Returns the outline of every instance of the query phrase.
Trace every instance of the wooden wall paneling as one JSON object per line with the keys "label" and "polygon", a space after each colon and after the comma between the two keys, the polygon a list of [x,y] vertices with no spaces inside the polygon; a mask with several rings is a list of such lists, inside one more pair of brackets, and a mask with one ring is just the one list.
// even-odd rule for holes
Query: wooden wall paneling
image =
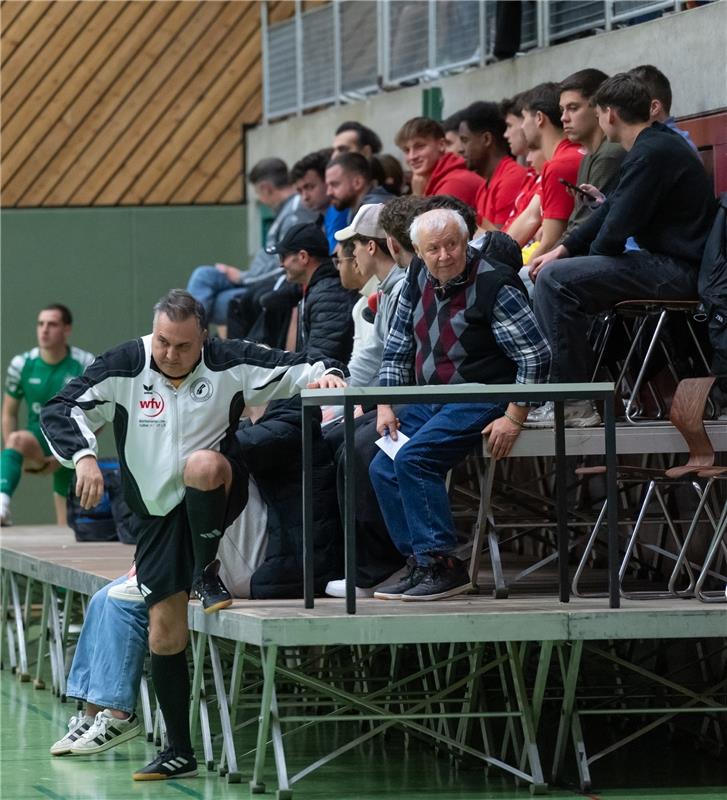
{"label": "wooden wall paneling", "polygon": [[52,3],[41,0],[34,2],[20,3],[22,7],[14,17],[6,29],[3,21],[2,41],[3,45],[3,59],[8,59],[11,55],[25,40],[38,22],[49,9]]}
{"label": "wooden wall paneling", "polygon": [[251,12],[241,24],[240,32],[234,39],[235,50],[231,58],[209,84],[204,96],[205,103],[196,103],[174,129],[148,170],[142,175],[134,188],[142,203],[161,204],[171,202],[168,191],[157,192],[153,191],[159,182],[171,179],[169,188],[179,181],[178,175],[184,172],[196,158],[200,148],[204,151],[205,143],[213,142],[222,127],[218,108],[232,96],[239,97],[242,78],[259,48],[259,36],[255,8],[251,7]]}
{"label": "wooden wall paneling", "polygon": [[[218,203],[242,202],[243,183],[244,179],[242,175],[244,142],[242,138],[242,132],[243,124],[247,121],[258,119],[262,109],[262,97],[257,93],[249,99],[239,118],[233,122],[226,140],[230,146],[224,158],[219,164],[213,165],[210,159],[200,165],[200,171],[209,173],[209,177],[205,183],[201,185],[192,198],[192,202],[201,204]],[[230,198],[228,191],[232,183],[236,193]],[[247,164],[248,169],[253,165]]]}
{"label": "wooden wall paneling", "polygon": [[181,179],[193,173],[196,165],[205,154],[205,146],[216,141],[240,114],[240,110],[259,86],[262,77],[258,59],[256,64],[252,63],[258,48],[257,35],[253,33],[207,97],[208,104],[197,106],[193,112],[175,132],[168,144],[172,150],[170,168],[161,174],[158,183],[150,185],[144,196],[144,203],[169,203],[178,190],[183,197],[193,196],[195,191],[180,191]]}
{"label": "wooden wall paneling", "polygon": [[[80,28],[75,24],[64,25],[52,44],[58,49],[59,59],[53,63],[52,55],[48,54],[48,65],[37,59],[10,91],[19,93],[17,98],[6,97],[3,105],[10,108],[11,114],[5,119],[0,146],[2,152],[4,177],[7,183],[17,169],[21,166],[27,155],[46,135],[53,122],[64,113],[69,98],[79,91],[91,76],[84,75],[84,58],[93,51],[97,42],[102,41],[124,9],[125,3],[83,3],[78,11]],[[30,84],[38,77],[39,82],[30,94],[24,94],[26,81]],[[19,156],[14,153],[15,148],[26,145]]]}
{"label": "wooden wall paneling", "polygon": [[3,36],[14,20],[23,10],[27,4],[27,0],[2,0],[0,3],[0,32]]}
{"label": "wooden wall paneling", "polygon": [[293,16],[295,12],[295,0],[277,0],[274,2],[268,2],[268,14],[270,22],[278,22]]}
{"label": "wooden wall paneling", "polygon": [[[122,11],[122,3],[112,4],[106,9],[102,3],[85,2],[80,4],[75,14],[67,18],[48,42],[41,58],[36,56],[26,69],[20,79],[9,88],[3,97],[4,112],[2,123],[2,149],[4,153],[8,152],[22,134],[48,105],[65,80],[74,80],[73,75],[75,69],[81,62],[86,52],[92,48],[95,41]],[[26,48],[33,51],[32,43],[26,43]]]}
{"label": "wooden wall paneling", "polygon": [[188,138],[201,124],[205,124],[220,101],[220,92],[229,90],[227,82],[220,90],[221,79],[229,73],[231,80],[239,80],[245,69],[245,65],[238,63],[239,43],[246,40],[255,26],[254,4],[242,4],[246,11],[234,27],[227,32],[220,43],[203,62],[172,106],[147,138],[147,153],[140,153],[142,168],[129,171],[126,177],[128,187],[118,200],[124,204],[144,203],[146,195],[166,171],[175,168],[175,163],[186,147]]}
{"label": "wooden wall paneling", "polygon": [[[34,146],[25,146],[26,136],[15,151],[32,153],[32,158],[27,158],[8,184],[7,189],[16,195],[16,203],[22,197],[22,193],[41,173],[77,128],[83,124],[85,117],[120,77],[129,62],[143,45],[144,41],[137,33],[135,23],[148,14],[152,24],[167,14],[167,3],[130,3],[85,60],[85,68],[92,77],[80,90],[77,83],[69,83],[55,96],[48,111],[51,118],[56,120],[52,126],[41,131],[40,142]],[[153,29],[153,24],[145,31],[150,34]]]}
{"label": "wooden wall paneling", "polygon": [[[241,153],[242,144],[241,135],[243,122],[254,119],[251,115],[251,110],[254,106],[254,99],[259,93],[255,91],[255,82],[259,82],[261,74],[261,66],[259,58],[256,63],[250,63],[249,70],[242,85],[218,110],[217,121],[222,126],[215,138],[216,146],[200,153],[189,169],[181,170],[176,179],[182,178],[181,182],[175,183],[171,189],[168,185],[165,189],[170,197],[188,198],[189,202],[216,202],[216,197],[209,189],[204,192],[204,199],[200,199],[200,194],[216,177],[231,153]],[[149,197],[155,197],[163,190],[160,184]],[[192,146],[189,150],[194,153],[196,147]],[[223,185],[227,185],[227,179]]]}
{"label": "wooden wall paneling", "polygon": [[[210,83],[232,56],[241,26],[247,26],[253,3],[227,3],[225,9],[225,16],[210,28],[194,49],[209,55],[202,59],[190,57],[183,60],[175,74],[173,84],[176,94],[169,92],[169,84],[161,87],[159,94],[150,107],[138,116],[125,136],[128,152],[122,160],[115,156],[113,162],[120,166],[93,195],[85,191],[79,192],[75,201],[96,205],[115,205],[121,202],[133,204],[140,202],[140,197],[133,187],[155,158],[166,140],[183,120],[199,98],[203,97]],[[229,13],[237,16],[236,23],[230,27]]]}
{"label": "wooden wall paneling", "polygon": [[[170,80],[176,83],[180,67],[192,68],[191,52],[202,43],[202,38],[222,9],[221,4],[178,3],[173,15],[164,22],[160,29],[168,29],[173,36],[168,47],[162,52],[141,81],[110,118],[100,127],[79,158],[53,185],[43,203],[50,205],[88,205],[113,172],[112,166],[122,166],[133,148],[144,142],[143,138],[161,112],[165,96],[169,94]],[[173,25],[178,25],[186,19],[186,23],[174,33]],[[101,172],[101,177],[93,174],[97,171]]]}
{"label": "wooden wall paneling", "polygon": [[23,204],[55,206],[69,204],[79,183],[88,181],[93,184],[93,172],[99,160],[84,158],[87,149],[98,143],[98,149],[109,148],[113,142],[107,140],[108,132],[102,136],[101,131],[107,123],[123,117],[127,105],[137,92],[142,92],[148,77],[156,71],[156,64],[160,56],[175,38],[188,19],[195,11],[195,3],[160,3],[160,11],[166,11],[166,16],[155,25],[144,24],[145,32],[151,34],[149,39],[144,43],[123,72],[123,78],[113,82],[110,89],[98,102],[64,147],[20,199]]}
{"label": "wooden wall paneling", "polygon": [[[179,190],[180,196],[189,196],[191,204],[215,204],[220,202],[220,192],[228,185],[231,176],[240,175],[242,168],[242,156],[241,125],[236,136],[232,130],[227,131],[224,136],[220,138],[220,147],[209,153],[205,163],[200,164],[195,170],[192,177],[198,186],[190,180],[186,182]],[[241,183],[238,179],[238,192],[234,202],[242,202],[242,197]],[[211,163],[213,155],[217,163]],[[222,148],[223,142],[227,147]]]}
{"label": "wooden wall paneling", "polygon": [[3,97],[18,79],[29,64],[35,59],[44,59],[46,46],[49,40],[57,31],[66,19],[77,9],[78,3],[74,2],[56,2],[50,4],[50,8],[40,19],[32,31],[32,47],[27,46],[17,49],[10,56],[3,51],[2,66],[2,93]]}

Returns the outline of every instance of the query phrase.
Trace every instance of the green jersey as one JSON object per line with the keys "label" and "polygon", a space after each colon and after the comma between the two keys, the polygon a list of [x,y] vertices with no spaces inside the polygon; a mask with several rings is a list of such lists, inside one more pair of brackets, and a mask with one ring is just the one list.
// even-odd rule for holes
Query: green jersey
{"label": "green jersey", "polygon": [[28,405],[28,429],[39,430],[39,419],[41,408],[73,378],[81,375],[94,359],[93,355],[77,347],[70,347],[65,358],[56,364],[49,364],[42,360],[39,347],[35,347],[30,351],[14,356],[8,368],[5,390],[8,395],[16,399],[25,399]]}

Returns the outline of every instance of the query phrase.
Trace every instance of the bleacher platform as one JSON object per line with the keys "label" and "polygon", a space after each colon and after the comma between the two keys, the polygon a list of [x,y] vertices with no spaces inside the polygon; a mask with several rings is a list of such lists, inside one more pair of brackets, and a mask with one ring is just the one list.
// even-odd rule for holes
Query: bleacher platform
{"label": "bleacher platform", "polygon": [[[206,763],[234,782],[250,777],[252,792],[264,791],[266,753],[272,743],[280,799],[291,796],[295,782],[348,749],[394,726],[419,738],[434,740],[449,753],[471,756],[527,782],[535,793],[545,792],[548,782],[562,782],[565,765],[575,756],[582,788],[591,786],[590,765],[603,755],[589,751],[588,713],[603,713],[602,685],[597,700],[586,676],[607,665],[618,702],[608,713],[647,717],[649,726],[695,715],[706,724],[727,708],[723,701],[725,679],[695,689],[692,673],[684,684],[677,678],[699,652],[703,668],[724,657],[727,638],[724,608],[676,599],[646,602],[623,600],[621,610],[610,610],[602,600],[572,599],[567,606],[558,601],[554,571],[536,585],[535,592],[497,601],[483,593],[431,604],[359,600],[357,615],[347,615],[344,601],[326,598],[307,610],[300,600],[259,601],[236,600],[231,608],[207,617],[196,602],[190,603],[189,619],[194,657],[193,728],[200,728]],[[28,623],[37,622],[37,596],[41,592],[60,613],[47,608],[51,641],[64,655],[72,644],[71,623],[81,619],[84,598],[128,568],[133,548],[119,543],[76,543],[69,530],[42,526],[4,529],[0,538],[3,587],[3,665],[30,672],[35,644],[28,635]],[[295,751],[293,733],[313,725],[344,721],[360,723],[360,732],[344,748],[318,753],[311,764],[289,777],[288,765]],[[234,731],[259,719],[253,775],[242,774]],[[644,644],[666,658],[666,671],[651,670],[643,657]],[[538,723],[548,713],[560,720],[556,740]],[[26,649],[24,666],[7,648]],[[630,699],[631,678],[641,683],[641,691]],[[483,565],[482,592],[490,587],[487,565]],[[554,769],[548,775],[543,759],[552,752]],[[42,662],[35,675],[42,680],[48,668]],[[211,709],[216,707],[218,720],[210,724]],[[631,735],[608,747],[626,744]]]}

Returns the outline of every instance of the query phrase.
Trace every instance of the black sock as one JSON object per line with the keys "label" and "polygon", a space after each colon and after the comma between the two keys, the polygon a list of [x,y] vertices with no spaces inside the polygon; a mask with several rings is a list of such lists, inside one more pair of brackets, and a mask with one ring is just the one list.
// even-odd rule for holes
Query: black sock
{"label": "black sock", "polygon": [[227,499],[224,484],[212,490],[204,491],[195,488],[187,487],[186,492],[186,500],[187,514],[191,532],[194,557],[194,579],[198,578],[205,567],[215,559],[220,541],[224,528],[224,521],[227,504]]}
{"label": "black sock", "polygon": [[186,655],[184,650],[174,655],[159,655],[151,652],[151,671],[154,687],[165,722],[170,747],[177,755],[188,755],[194,753],[191,744],[189,725],[190,683]]}

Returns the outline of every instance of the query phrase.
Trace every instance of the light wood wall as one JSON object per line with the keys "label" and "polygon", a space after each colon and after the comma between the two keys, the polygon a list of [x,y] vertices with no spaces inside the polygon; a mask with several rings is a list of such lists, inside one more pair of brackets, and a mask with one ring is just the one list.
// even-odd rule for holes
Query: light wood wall
{"label": "light wood wall", "polygon": [[[244,141],[241,127],[258,122],[262,112],[262,70],[259,3],[251,0],[173,2],[169,1],[61,0],[3,0],[0,6],[0,33],[2,124],[0,131],[1,201],[3,207],[51,207],[238,203],[243,200]],[[282,20],[294,13],[293,1],[268,3],[270,22]]]}

